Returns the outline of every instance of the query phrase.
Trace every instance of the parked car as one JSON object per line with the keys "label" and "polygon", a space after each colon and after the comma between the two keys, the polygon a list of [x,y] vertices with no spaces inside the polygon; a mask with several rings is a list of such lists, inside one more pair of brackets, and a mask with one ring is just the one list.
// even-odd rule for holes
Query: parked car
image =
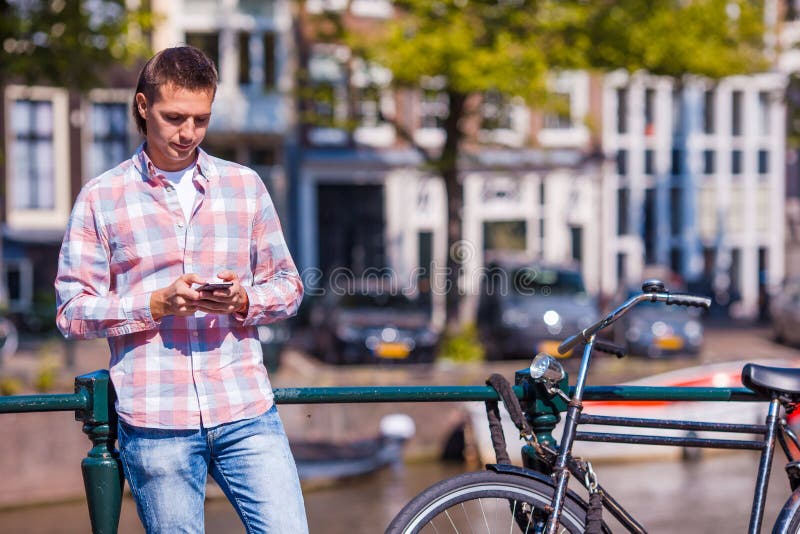
{"label": "parked car", "polygon": [[773,293],[770,298],[769,311],[770,318],[774,339],[779,342],[791,344],[800,344],[800,280],[792,279],[784,282],[779,290]]}
{"label": "parked car", "polygon": [[[656,358],[660,358],[681,354],[697,355],[702,347],[704,335],[702,320],[702,313],[701,309],[660,303],[643,302],[615,322],[613,333],[614,342],[625,348],[628,354]],[[631,290],[621,298],[614,300],[619,302],[640,293],[639,289]]]}
{"label": "parked car", "polygon": [[480,335],[489,359],[530,357],[541,351],[558,356],[557,347],[564,338],[589,325],[600,317],[597,299],[587,293],[579,270],[567,267],[542,265],[519,259],[500,259],[490,263],[483,281],[478,310],[478,324]]}
{"label": "parked car", "polygon": [[287,321],[283,321],[264,325],[257,326],[257,333],[262,349],[264,365],[270,373],[277,371],[281,362],[281,356],[283,349],[290,337],[290,327]]}
{"label": "parked car", "polygon": [[430,310],[420,302],[395,291],[361,288],[338,294],[330,290],[317,304],[311,313],[311,323],[316,349],[320,357],[328,363],[343,364],[389,362],[406,362],[427,363],[433,361],[440,338],[439,332],[432,328],[430,321]]}

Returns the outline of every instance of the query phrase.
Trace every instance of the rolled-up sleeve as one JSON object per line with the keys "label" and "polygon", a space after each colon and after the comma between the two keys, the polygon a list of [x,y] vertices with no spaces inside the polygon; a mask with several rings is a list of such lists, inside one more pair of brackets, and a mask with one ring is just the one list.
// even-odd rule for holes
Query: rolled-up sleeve
{"label": "rolled-up sleeve", "polygon": [[58,272],[55,283],[57,309],[56,322],[59,329],[66,338],[81,339],[116,336],[154,328],[156,324],[150,312],[150,293],[126,295],[123,299],[110,290],[110,251],[107,239],[103,232],[101,214],[96,210],[91,187],[83,189],[74,206],[63,241],[59,257]]}
{"label": "rolled-up sleeve", "polygon": [[254,218],[250,253],[253,282],[251,286],[243,286],[248,295],[249,305],[246,315],[238,313],[237,317],[247,325],[266,324],[290,317],[296,314],[303,297],[303,287],[301,279],[288,249],[274,205],[265,186],[259,181],[259,191],[256,214]]}

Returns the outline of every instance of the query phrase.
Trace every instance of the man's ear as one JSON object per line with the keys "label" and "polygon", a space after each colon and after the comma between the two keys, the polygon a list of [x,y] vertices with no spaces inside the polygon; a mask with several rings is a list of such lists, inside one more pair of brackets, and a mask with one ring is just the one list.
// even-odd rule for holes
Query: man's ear
{"label": "man's ear", "polygon": [[136,103],[138,112],[142,119],[146,120],[147,104],[147,99],[143,93],[139,92],[135,96]]}

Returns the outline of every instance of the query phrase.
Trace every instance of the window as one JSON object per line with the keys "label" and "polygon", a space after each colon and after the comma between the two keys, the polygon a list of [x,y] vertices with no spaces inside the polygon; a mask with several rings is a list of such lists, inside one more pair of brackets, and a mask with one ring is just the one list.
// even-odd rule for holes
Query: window
{"label": "window", "polygon": [[682,202],[683,198],[682,189],[678,187],[674,187],[670,189],[670,229],[672,237],[681,235],[683,227],[683,217],[682,219],[683,209]]}
{"label": "window", "polygon": [[647,175],[653,175],[655,171],[654,170],[654,161],[655,157],[653,149],[646,149],[644,155],[644,173]]}
{"label": "window", "polygon": [[369,85],[364,87],[354,88],[355,96],[355,111],[356,119],[359,125],[365,127],[376,127],[380,122],[380,101],[381,91],[379,87],[375,85]]}
{"label": "window", "polygon": [[681,89],[674,89],[672,92],[672,103],[673,135],[678,135],[682,133],[684,125],[683,92]]}
{"label": "window", "polygon": [[620,176],[627,176],[627,150],[621,149],[617,153],[616,162],[617,174]]}
{"label": "window", "polygon": [[619,188],[617,196],[617,235],[625,235],[628,233],[629,191],[627,188]]}
{"label": "window", "polygon": [[265,32],[262,39],[263,47],[263,83],[265,88],[270,89],[275,87],[277,79],[276,48],[276,37],[274,33]]}
{"label": "window", "polygon": [[679,176],[682,174],[683,166],[683,153],[681,149],[673,148],[671,152],[671,175],[675,176]]}
{"label": "window", "polygon": [[96,102],[91,104],[91,132],[92,138],[89,157],[89,178],[98,176],[107,170],[113,168],[129,156],[128,112],[129,108],[127,103],[113,102]]}
{"label": "window", "polygon": [[713,134],[715,131],[715,105],[716,101],[715,92],[712,90],[706,90],[704,94],[703,130],[707,134]]}
{"label": "window", "polygon": [[513,127],[511,118],[510,107],[507,100],[503,95],[496,91],[489,91],[484,94],[481,106],[481,129],[485,130],[508,129],[512,129]]}
{"label": "window", "polygon": [[627,104],[628,90],[625,88],[619,88],[616,90],[617,110],[617,133],[627,133],[628,129],[627,127],[628,119],[628,108]]}
{"label": "window", "polygon": [[187,32],[185,35],[185,40],[187,44],[198,48],[207,54],[213,61],[216,66],[218,71],[220,71],[219,58],[219,32]]}
{"label": "window", "polygon": [[653,264],[656,260],[656,241],[657,221],[656,192],[654,188],[647,188],[645,192],[643,220],[643,234],[645,261],[646,264]]}
{"label": "window", "polygon": [[572,121],[571,112],[571,97],[570,93],[564,92],[557,92],[550,95],[552,103],[552,107],[544,116],[544,128],[553,129],[568,129],[574,126]]}
{"label": "window", "polygon": [[656,93],[654,89],[647,89],[645,92],[645,109],[644,111],[645,115],[644,120],[645,118],[644,132],[646,136],[650,136],[654,134],[655,130],[655,101]]}
{"label": "window", "polygon": [[251,147],[249,150],[249,164],[255,166],[273,166],[277,164],[277,156],[275,147]]}
{"label": "window", "polygon": [[734,136],[740,136],[742,133],[742,124],[743,112],[742,108],[743,100],[743,95],[742,91],[732,91],[731,126],[731,134]]}
{"label": "window", "polygon": [[[308,66],[310,81],[310,115],[308,119],[312,126],[320,128],[335,128],[344,123],[347,116],[347,92],[345,68],[343,63],[346,59],[344,49],[322,45],[316,48],[312,54]],[[331,134],[330,140],[324,133],[313,138],[312,142],[339,144],[346,141],[346,136]]]}
{"label": "window", "polygon": [[523,219],[513,221],[488,221],[483,223],[484,241],[484,250],[507,250],[522,251],[526,250],[526,223]]}
{"label": "window", "polygon": [[768,92],[762,91],[758,93],[758,101],[759,135],[766,136],[770,134],[771,126],[770,117],[771,107],[770,96]]}
{"label": "window", "polygon": [[800,0],[786,0],[786,12],[785,16],[787,21],[792,21],[800,19]]}
{"label": "window", "polygon": [[447,95],[443,90],[445,87],[445,79],[441,76],[437,76],[422,79],[421,123],[421,128],[443,128],[445,120],[449,113],[449,100]]}
{"label": "window", "polygon": [[715,156],[716,154],[714,150],[703,150],[703,173],[708,175],[716,173],[716,165]]}
{"label": "window", "polygon": [[582,258],[583,236],[582,227],[576,226],[570,226],[571,250],[571,256],[574,261],[578,263],[582,262]]}
{"label": "window", "polygon": [[239,36],[239,84],[248,84],[251,82],[250,73],[250,34],[245,32],[240,32],[238,38]]}
{"label": "window", "polygon": [[670,268],[672,272],[677,273],[682,273],[683,257],[683,252],[680,248],[676,247],[672,247],[670,250]]}
{"label": "window", "polygon": [[12,156],[15,169],[13,175],[12,204],[15,209],[53,209],[55,205],[54,191],[55,185],[53,122],[53,104],[49,101],[25,100],[16,100],[13,104],[11,123],[14,141]]}
{"label": "window", "polygon": [[8,291],[8,303],[10,310],[14,311],[21,310],[29,310],[33,300],[33,267],[31,261],[26,258],[10,259],[12,258],[5,258],[3,265],[6,286]]}
{"label": "window", "polygon": [[742,150],[733,150],[731,154],[731,173],[734,175],[738,175],[742,173]]}
{"label": "window", "polygon": [[[238,83],[242,85],[248,85],[254,83],[261,83],[264,89],[273,89],[276,84],[276,61],[275,56],[276,38],[274,33],[266,32],[260,36],[245,32],[238,32],[238,60],[239,64]],[[260,52],[262,64],[257,63]],[[259,43],[259,38],[262,49],[258,51]],[[263,76],[260,80],[259,75]]]}
{"label": "window", "polygon": [[758,174],[765,174],[769,173],[769,151],[765,149],[758,150]]}

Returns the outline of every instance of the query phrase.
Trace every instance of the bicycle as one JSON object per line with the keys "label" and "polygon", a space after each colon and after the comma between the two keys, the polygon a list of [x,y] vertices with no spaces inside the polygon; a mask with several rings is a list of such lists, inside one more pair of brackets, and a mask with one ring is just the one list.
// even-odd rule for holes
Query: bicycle
{"label": "bicycle", "polygon": [[[591,463],[572,455],[574,441],[587,441],[753,450],[761,451],[748,532],[754,534],[761,531],[768,483],[777,440],[788,460],[786,470],[792,491],[773,526],[773,533],[800,533],[800,463],[789,444],[800,450],[800,443],[784,417],[800,403],[800,369],[770,367],[748,363],[742,368],[742,381],[752,398],[727,400],[763,400],[769,402],[765,424],[747,424],[615,417],[583,414],[583,401],[588,372],[594,351],[600,350],[621,356],[625,354],[621,348],[595,336],[641,302],[651,302],[708,308],[711,302],[708,298],[668,292],[659,280],[647,280],[642,287],[642,293],[633,296],[600,320],[568,338],[558,346],[561,355],[582,343],[582,358],[574,387],[568,387],[566,374],[557,359],[542,352],[534,358],[529,371],[517,371],[516,382],[519,392],[513,391],[508,383],[494,375],[489,382],[498,392],[526,444],[523,448],[523,466],[510,465],[496,407],[487,401],[487,410],[497,462],[486,466],[486,471],[466,473],[438,482],[415,497],[400,511],[387,528],[387,534],[412,534],[428,532],[494,532],[555,533],[612,532],[601,516],[605,510],[628,532],[639,534],[647,531],[599,482]],[[685,437],[577,431],[580,424],[689,431]],[[761,439],[698,438],[696,432],[722,432],[759,435]],[[556,443],[549,434],[562,412],[566,412],[560,443]],[[568,486],[573,477],[588,491],[588,501]],[[689,391],[684,400],[710,400],[696,398]]]}

